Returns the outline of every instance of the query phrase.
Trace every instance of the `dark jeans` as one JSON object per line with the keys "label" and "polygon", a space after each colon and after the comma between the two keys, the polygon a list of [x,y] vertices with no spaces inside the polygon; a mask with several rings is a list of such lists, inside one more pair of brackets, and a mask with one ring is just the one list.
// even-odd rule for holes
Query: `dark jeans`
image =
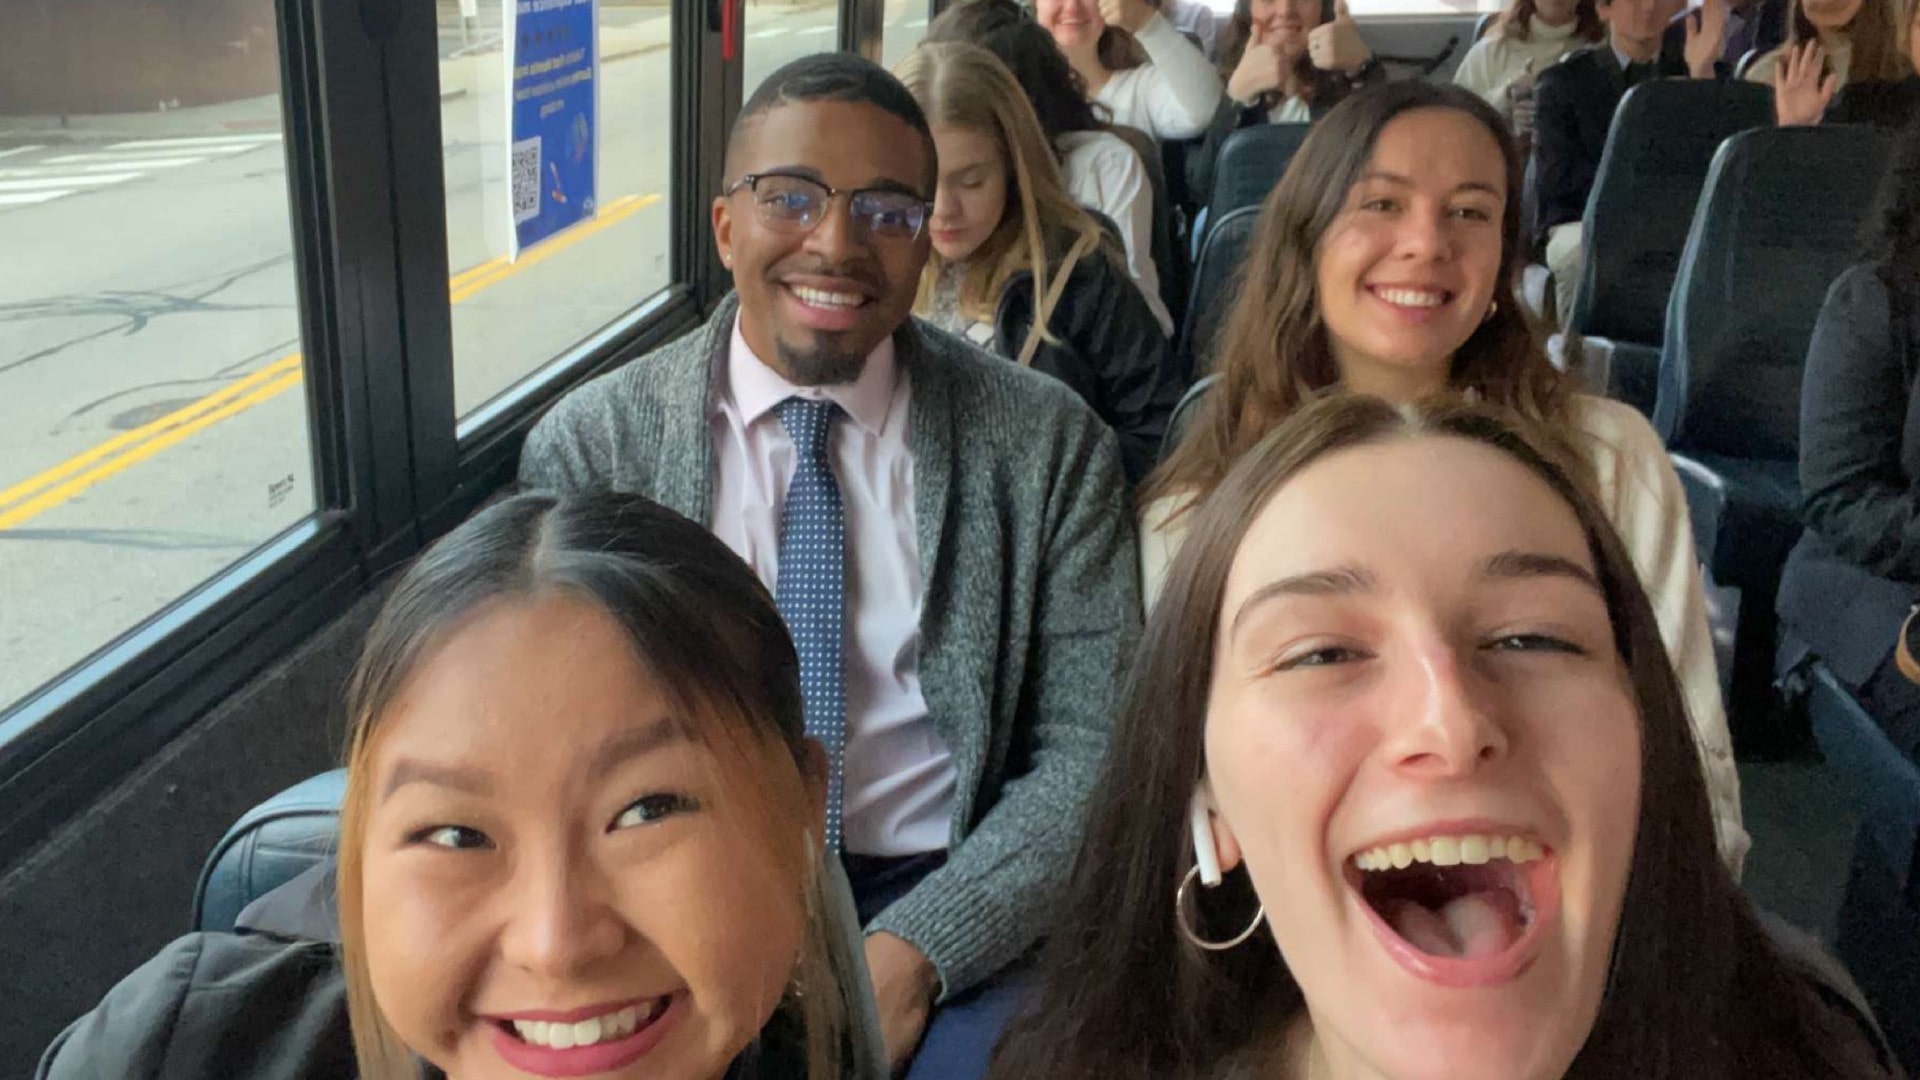
{"label": "dark jeans", "polygon": [[[906,1076],[907,1080],[982,1080],[993,1048],[1029,992],[1033,980],[1030,970],[1018,967],[935,1008]],[[946,852],[936,852],[898,858],[845,855],[843,859],[854,894],[856,909],[863,926],[946,862]]]}

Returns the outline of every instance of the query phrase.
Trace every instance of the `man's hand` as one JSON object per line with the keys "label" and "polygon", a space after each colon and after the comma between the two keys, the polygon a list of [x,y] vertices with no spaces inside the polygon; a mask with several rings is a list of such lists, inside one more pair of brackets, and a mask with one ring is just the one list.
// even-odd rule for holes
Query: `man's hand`
{"label": "man's hand", "polygon": [[1338,0],[1334,20],[1315,28],[1308,34],[1308,49],[1312,65],[1321,70],[1352,75],[1357,73],[1373,55],[1360,35],[1357,26],[1349,11],[1346,0]]}
{"label": "man's hand", "polygon": [[881,1029],[890,1066],[897,1074],[909,1062],[923,1035],[939,985],[938,975],[933,965],[920,950],[904,939],[886,932],[877,932],[865,938],[865,953],[873,984]]}
{"label": "man's hand", "polygon": [[1700,9],[1686,16],[1684,55],[1692,78],[1699,79],[1715,78],[1716,64],[1724,47],[1725,35],[1730,9],[1728,0],[1703,0]]}
{"label": "man's hand", "polygon": [[1228,82],[1227,93],[1236,102],[1249,105],[1262,95],[1281,88],[1291,64],[1291,58],[1283,53],[1281,49],[1267,42],[1264,24],[1254,22],[1250,40],[1244,49],[1240,60]]}
{"label": "man's hand", "polygon": [[1156,9],[1144,0],[1099,0],[1099,7],[1104,23],[1137,34],[1156,13]]}
{"label": "man's hand", "polygon": [[1777,123],[1782,126],[1812,126],[1821,122],[1837,91],[1838,85],[1837,75],[1823,75],[1826,56],[1818,40],[1797,47],[1789,46],[1774,74],[1774,90]]}

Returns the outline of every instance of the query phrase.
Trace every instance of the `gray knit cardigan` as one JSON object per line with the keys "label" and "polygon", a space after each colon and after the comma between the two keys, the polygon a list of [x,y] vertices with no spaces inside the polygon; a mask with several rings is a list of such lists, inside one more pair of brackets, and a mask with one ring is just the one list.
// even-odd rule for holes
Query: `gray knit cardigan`
{"label": "gray knit cardigan", "polygon": [[[896,357],[910,378],[915,523],[924,588],[917,664],[931,721],[952,754],[958,787],[948,863],[869,924],[915,943],[939,970],[943,1002],[997,975],[1035,945],[1063,888],[1081,833],[1081,816],[1108,747],[1117,676],[1136,644],[1140,619],[1135,536],[1115,437],[1068,387],[910,318],[895,334]],[[711,524],[715,458],[709,426],[738,308],[729,296],[704,327],[591,382],[561,400],[528,437],[519,472],[523,486],[565,490],[604,487],[645,494],[695,521]]]}

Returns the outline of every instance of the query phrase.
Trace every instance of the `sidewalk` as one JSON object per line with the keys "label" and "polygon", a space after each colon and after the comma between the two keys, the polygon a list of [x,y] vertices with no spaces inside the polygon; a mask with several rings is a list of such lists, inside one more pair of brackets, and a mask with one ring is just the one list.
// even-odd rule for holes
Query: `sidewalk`
{"label": "sidewalk", "polygon": [[[267,95],[215,105],[138,113],[59,116],[0,116],[0,150],[13,143],[88,143],[145,139],[276,133],[281,130],[281,105],[278,95]],[[663,52],[670,46],[672,22],[665,4],[607,5],[599,33],[602,65]],[[482,79],[481,67],[496,68],[504,62],[496,45],[488,49],[477,35],[473,52],[440,62],[441,97],[444,102],[470,95]],[[641,10],[659,13],[627,25],[617,25]],[[487,85],[499,86],[499,77],[490,70]]]}

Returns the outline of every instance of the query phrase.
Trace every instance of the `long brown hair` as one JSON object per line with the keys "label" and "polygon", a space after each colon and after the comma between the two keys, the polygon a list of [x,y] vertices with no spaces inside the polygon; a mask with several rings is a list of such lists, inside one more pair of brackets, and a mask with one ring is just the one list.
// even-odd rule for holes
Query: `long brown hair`
{"label": "long brown hair", "polygon": [[[1811,984],[1776,953],[1743,895],[1716,855],[1711,809],[1682,694],[1631,560],[1550,432],[1481,405],[1428,404],[1397,409],[1377,399],[1336,391],[1300,410],[1242,457],[1198,514],[1147,627],[1125,690],[1110,754],[1092,803],[1065,900],[1042,957],[1034,1009],[1015,1023],[995,1055],[991,1075],[1008,1080],[1215,1080],[1297,1016],[1306,1003],[1268,929],[1227,953],[1201,953],[1176,932],[1175,890],[1195,860],[1184,811],[1204,771],[1204,733],[1220,617],[1229,569],[1254,519],[1281,487],[1325,456],[1345,448],[1407,438],[1451,437],[1489,446],[1519,462],[1551,487],[1576,515],[1592,553],[1641,727],[1641,812],[1605,995],[1594,1029],[1567,1076],[1581,1080],[1630,1076],[1659,1080],[1848,1080],[1886,1074],[1862,1029],[1828,1011]],[[1249,924],[1258,902],[1243,866],[1207,894],[1198,933],[1220,940]]]}
{"label": "long brown hair", "polygon": [[[1236,0],[1221,53],[1219,68],[1223,86],[1230,81],[1252,39],[1251,0]],[[1293,71],[1301,99],[1310,105],[1323,94],[1333,92],[1346,85],[1346,77],[1340,73],[1324,71],[1314,66],[1308,54],[1304,49],[1294,62]],[[1263,111],[1272,109],[1283,100],[1284,89],[1277,88],[1262,95],[1252,104]],[[1336,16],[1336,0],[1320,0],[1320,25],[1331,22]]]}
{"label": "long brown hair", "polygon": [[[1529,41],[1534,20],[1538,16],[1537,0],[1512,0],[1498,17],[1488,32],[1519,41]],[[1605,37],[1606,26],[1597,13],[1597,0],[1578,0],[1575,10],[1574,39],[1597,43]]]}
{"label": "long brown hair", "polygon": [[408,1049],[385,1020],[374,997],[365,947],[363,896],[364,835],[370,806],[371,762],[389,706],[426,655],[461,620],[490,602],[558,591],[599,605],[623,627],[638,656],[675,701],[689,738],[715,751],[725,775],[752,775],[751,797],[727,800],[740,809],[742,834],[792,839],[752,853],[778,867],[808,916],[796,973],[800,986],[822,989],[796,996],[783,1006],[803,1023],[811,1075],[838,1076],[846,1038],[849,994],[858,979],[828,922],[818,841],[805,835],[811,816],[797,656],[774,603],[746,565],[707,530],[638,495],[603,493],[591,495],[518,494],[483,511],[431,547],[399,580],[372,627],[349,689],[348,775],[338,853],[338,900],[349,1013],[363,1080],[415,1080],[423,1074]]}
{"label": "long brown hair", "polygon": [[[1073,270],[1066,258],[1077,246],[1091,257],[1101,257],[1108,241],[1103,228],[1068,194],[1056,159],[1024,90],[998,58],[981,47],[954,41],[920,43],[897,67],[896,75],[920,105],[932,125],[954,127],[982,134],[995,144],[1006,167],[1007,204],[997,227],[968,259],[960,285],[959,307],[964,314],[981,321],[990,321],[1004,289],[1017,272],[1032,276],[1035,311],[1027,342],[1018,346],[1021,357],[1030,357],[1036,341],[1058,344],[1047,324],[1053,311],[1047,304],[1054,279]],[[915,307],[925,312],[947,263],[937,250],[929,253]]]}
{"label": "long brown hair", "polygon": [[1504,157],[1508,191],[1502,221],[1502,272],[1496,313],[1479,326],[1454,355],[1449,383],[1536,421],[1559,422],[1566,417],[1571,382],[1550,364],[1539,333],[1512,297],[1524,260],[1521,229],[1522,162],[1505,122],[1481,97],[1458,87],[1411,80],[1368,88],[1343,101],[1318,122],[1262,208],[1233,293],[1232,308],[1210,353],[1220,381],[1200,406],[1192,425],[1148,480],[1142,497],[1146,502],[1169,495],[1198,499],[1220,482],[1234,462],[1317,391],[1337,383],[1339,376],[1315,292],[1318,245],[1366,167],[1381,130],[1403,113],[1422,108],[1450,108],[1472,116],[1493,136]]}
{"label": "long brown hair", "polygon": [[[1872,81],[1895,81],[1914,74],[1910,58],[1902,52],[1903,33],[1893,0],[1862,0],[1861,7],[1846,31],[1852,49],[1847,76],[1848,84]],[[1818,39],[1818,31],[1805,13],[1802,0],[1791,0],[1787,48]]]}

